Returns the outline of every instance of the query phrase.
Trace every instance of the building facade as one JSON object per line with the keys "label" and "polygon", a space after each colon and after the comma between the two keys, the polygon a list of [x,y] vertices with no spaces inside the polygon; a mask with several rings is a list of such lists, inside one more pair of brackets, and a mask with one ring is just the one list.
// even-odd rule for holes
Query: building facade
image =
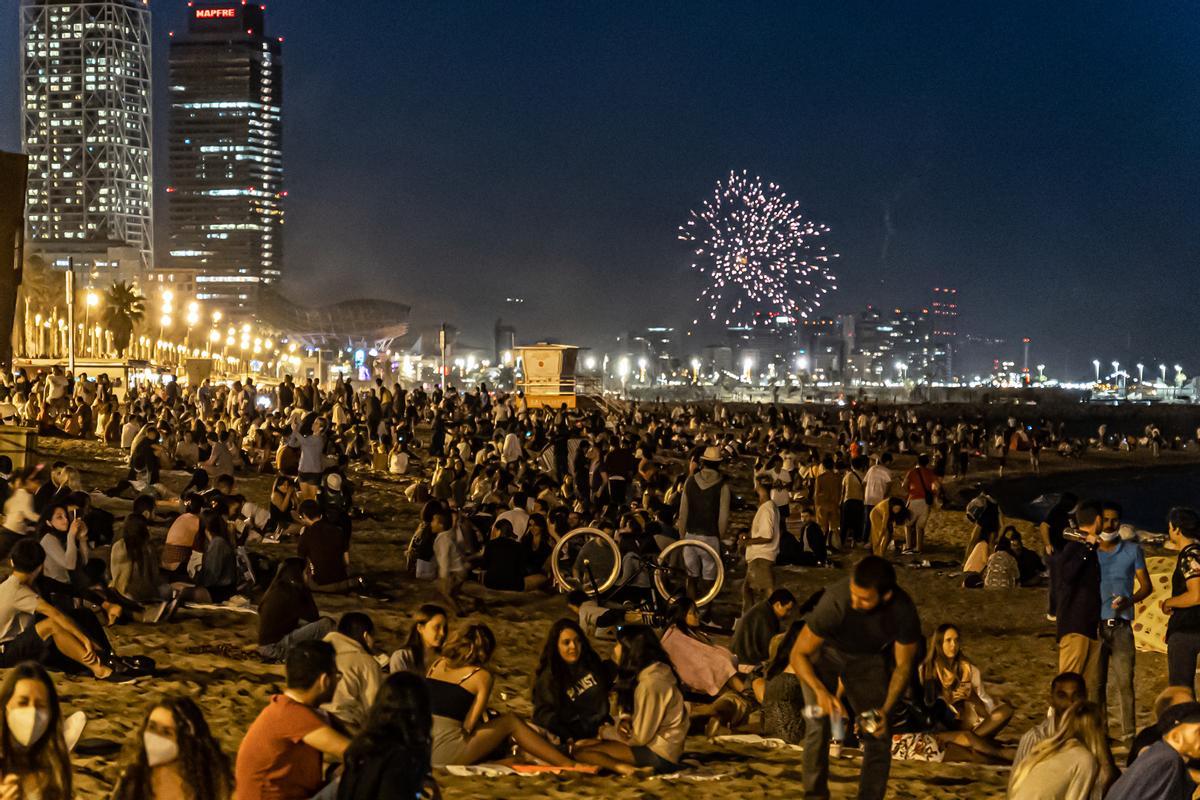
{"label": "building facade", "polygon": [[172,34],[170,48],[169,186],[167,190],[172,265],[197,271],[197,296],[234,314],[251,312],[263,287],[278,282],[282,269],[283,184],[281,40],[266,37],[263,6],[253,3],[189,3],[186,35]]}
{"label": "building facade", "polygon": [[33,251],[55,266],[70,260],[82,271],[95,271],[113,248],[134,248],[144,269],[153,263],[151,16],[147,0],[93,0],[89,2],[64,2],[60,0],[21,0],[22,143],[29,162],[25,235]]}

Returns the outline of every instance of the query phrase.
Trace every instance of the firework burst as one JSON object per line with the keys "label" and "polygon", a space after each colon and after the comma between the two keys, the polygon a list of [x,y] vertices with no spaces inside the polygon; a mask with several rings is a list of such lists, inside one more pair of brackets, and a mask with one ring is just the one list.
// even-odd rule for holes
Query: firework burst
{"label": "firework burst", "polygon": [[690,213],[690,218],[679,230],[679,239],[693,244],[693,268],[706,278],[707,284],[696,300],[705,307],[710,319],[723,322],[727,326],[763,326],[785,320],[793,325],[820,307],[822,297],[837,286],[829,265],[837,256],[817,241],[831,229],[804,217],[797,201],[789,200],[778,185],[732,171],[726,181],[717,183],[714,197]]}

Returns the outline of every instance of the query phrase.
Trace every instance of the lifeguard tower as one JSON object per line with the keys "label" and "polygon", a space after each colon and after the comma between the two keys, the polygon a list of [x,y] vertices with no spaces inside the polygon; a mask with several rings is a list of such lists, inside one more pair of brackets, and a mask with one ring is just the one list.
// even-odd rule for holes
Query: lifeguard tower
{"label": "lifeguard tower", "polygon": [[515,354],[518,360],[519,374],[516,380],[516,388],[524,393],[529,408],[542,407],[559,408],[564,405],[570,409],[576,408],[576,366],[578,350],[576,346],[540,343],[533,345],[517,347]]}

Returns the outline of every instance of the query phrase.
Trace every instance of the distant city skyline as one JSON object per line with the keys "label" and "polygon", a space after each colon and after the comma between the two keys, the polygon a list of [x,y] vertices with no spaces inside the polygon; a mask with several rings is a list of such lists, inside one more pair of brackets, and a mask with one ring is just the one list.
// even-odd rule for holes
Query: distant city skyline
{"label": "distant city skyline", "polygon": [[[272,33],[287,37],[288,213],[284,289],[298,297],[332,301],[365,294],[412,304],[414,322],[454,321],[474,343],[487,343],[497,317],[515,325],[519,341],[547,337],[593,346],[611,342],[619,331],[661,324],[680,327],[696,316],[697,279],[675,234],[680,220],[731,170],[744,169],[780,184],[809,216],[829,224],[839,286],[823,308],[831,313],[926,304],[933,286],[958,287],[964,335],[1005,339],[1015,361],[1029,336],[1034,359],[1055,372],[1086,376],[1093,361],[1200,362],[1186,299],[1198,293],[1200,101],[1194,88],[1200,21],[1186,3],[1131,7],[1078,3],[1010,5],[915,3],[892,9],[855,1],[831,7],[763,3],[750,8],[713,4],[618,7],[330,5],[271,0]],[[0,148],[21,147],[18,0],[0,0],[6,35],[0,66]],[[166,143],[168,33],[185,29],[186,0],[152,0],[156,146]],[[164,253],[166,159],[156,157],[157,253]]]}

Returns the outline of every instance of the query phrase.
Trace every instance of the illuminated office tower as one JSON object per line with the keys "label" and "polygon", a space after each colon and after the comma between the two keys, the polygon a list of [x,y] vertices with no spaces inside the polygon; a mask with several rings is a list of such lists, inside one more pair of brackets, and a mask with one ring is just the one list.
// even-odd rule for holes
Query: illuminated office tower
{"label": "illuminated office tower", "polygon": [[169,86],[170,105],[168,210],[171,233],[170,257],[174,266],[196,270],[197,297],[234,311],[252,309],[262,286],[275,283],[281,275],[283,210],[282,113],[282,77],[281,40],[265,36],[263,5],[237,3],[189,4],[187,35],[171,34]]}
{"label": "illuminated office tower", "polygon": [[116,251],[125,259],[130,255],[143,269],[152,262],[153,242],[151,42],[151,16],[146,0],[95,0],[91,2],[63,2],[56,0],[21,0],[22,142],[30,160],[25,231],[31,250],[59,266],[72,256],[80,270],[93,269]]}

